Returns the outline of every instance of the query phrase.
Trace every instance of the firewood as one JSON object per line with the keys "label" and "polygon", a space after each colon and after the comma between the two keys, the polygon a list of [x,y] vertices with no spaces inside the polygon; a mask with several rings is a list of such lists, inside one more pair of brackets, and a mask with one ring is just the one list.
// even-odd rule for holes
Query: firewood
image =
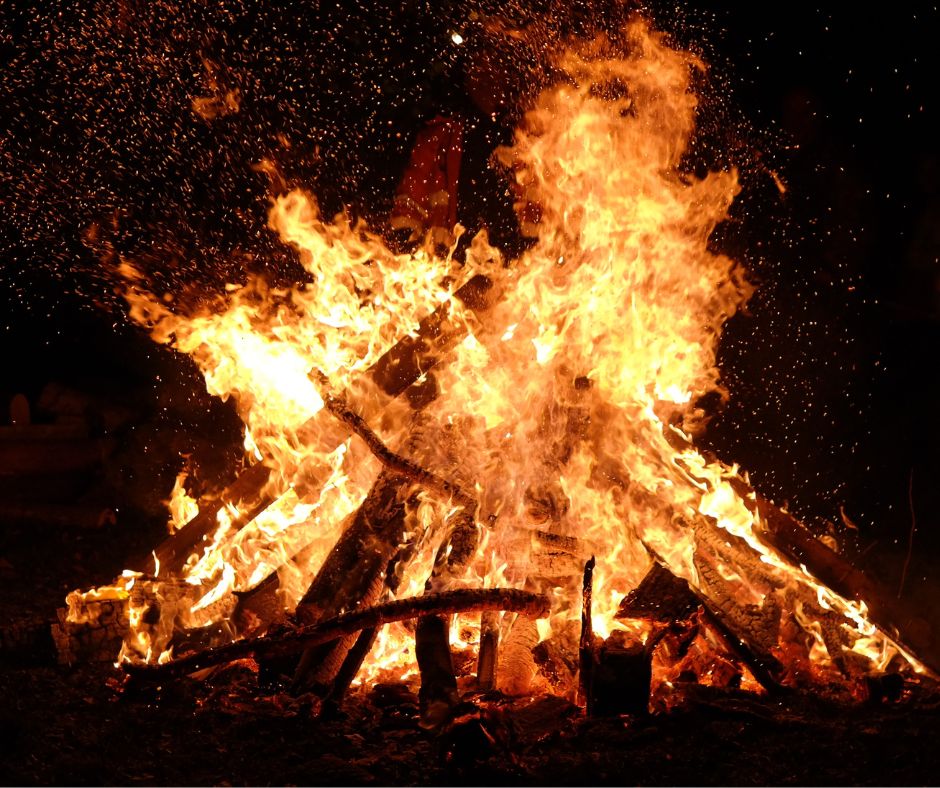
{"label": "firewood", "polygon": [[[738,656],[751,670],[757,680],[770,692],[779,693],[783,688],[778,678],[782,672],[782,666],[770,651],[773,645],[759,640],[749,640],[756,630],[742,623],[742,618],[736,615],[731,604],[715,602],[712,597],[719,593],[716,589],[717,583],[713,580],[707,591],[697,589],[688,584],[686,586],[702,605],[708,621],[723,637],[730,650]],[[671,573],[666,562],[651,548],[647,546],[648,551],[660,567],[660,572]]]}
{"label": "firewood", "polygon": [[[419,702],[421,725],[429,729],[437,728],[447,720],[459,701],[459,697],[449,640],[449,620],[436,615],[419,619],[415,634],[415,648],[421,679]],[[480,531],[468,506],[453,514],[448,533],[437,552],[432,573],[426,584],[427,591],[432,593],[447,590],[455,580],[459,579],[476,552],[479,543]]]}
{"label": "firewood", "polygon": [[[367,498],[333,548],[297,607],[295,617],[300,624],[309,626],[344,612],[375,602],[381,592],[385,569],[404,538],[405,508],[400,495],[409,484],[408,480],[396,473],[385,470],[380,474]],[[356,639],[347,639],[338,643],[310,644],[293,670],[293,691],[316,689],[325,692]]]}
{"label": "firewood", "polygon": [[640,584],[623,599],[618,609],[617,618],[642,618],[661,623],[669,623],[675,621],[682,621],[689,617],[701,604],[686,581],[676,576],[659,562],[654,560]]}
{"label": "firewood", "polygon": [[423,615],[418,621],[415,633],[415,653],[421,677],[419,696],[420,726],[427,729],[436,729],[449,719],[452,711],[459,702],[454,666],[449,644],[449,626],[448,619],[441,615]]}
{"label": "firewood", "polygon": [[235,642],[160,664],[126,663],[122,666],[130,676],[150,681],[160,682],[189,675],[205,668],[252,656],[257,660],[298,654],[308,647],[335,640],[347,634],[398,621],[417,618],[424,615],[444,615],[490,610],[516,612],[534,618],[547,616],[549,609],[549,599],[545,596],[515,589],[496,588],[492,589],[460,589],[398,600],[340,615],[314,625]]}
{"label": "firewood", "polygon": [[[445,303],[421,321],[415,335],[403,338],[377,361],[366,374],[364,386],[392,398],[397,397],[423,376],[466,335],[465,322],[452,320],[450,303]],[[244,527],[276,499],[277,495],[267,489],[272,470],[260,462],[247,467],[216,499],[200,502],[200,512],[192,520],[156,548],[155,553],[163,575],[179,573],[187,557],[216,529],[218,512],[229,503],[237,506],[243,513],[234,524],[235,529]],[[494,297],[492,282],[484,275],[475,275],[454,293],[454,297],[476,312],[482,312],[489,308]],[[297,431],[300,436],[316,432],[320,419],[319,413]]]}
{"label": "firewood", "polygon": [[[355,643],[349,650],[324,700],[322,713],[328,715],[336,711],[340,706],[349,687],[358,673],[364,660],[372,648],[379,627],[371,627],[361,631]],[[401,567],[409,562],[416,551],[418,542],[413,539],[398,550],[385,572],[385,586],[389,594],[394,594],[398,589],[403,578]],[[490,614],[486,611],[483,615]]]}
{"label": "firewood", "polygon": [[499,614],[493,611],[486,611],[481,615],[480,634],[477,668],[477,685],[479,690],[486,691],[494,689],[496,682],[499,647]]}
{"label": "firewood", "polygon": [[828,586],[849,599],[862,600],[867,604],[869,619],[886,631],[897,631],[900,642],[935,672],[940,672],[940,644],[929,628],[909,625],[913,616],[905,605],[900,604],[894,593],[881,585],[826,546],[790,514],[762,497],[758,497],[755,505],[761,517],[762,535],[776,548],[796,561],[805,564],[811,573]]}

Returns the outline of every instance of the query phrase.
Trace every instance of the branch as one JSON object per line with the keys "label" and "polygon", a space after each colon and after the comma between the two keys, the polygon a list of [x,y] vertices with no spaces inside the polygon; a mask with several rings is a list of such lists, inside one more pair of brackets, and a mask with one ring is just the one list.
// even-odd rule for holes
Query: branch
{"label": "branch", "polygon": [[321,623],[285,633],[269,635],[255,639],[240,641],[200,652],[163,664],[125,663],[122,668],[133,677],[157,682],[182,677],[211,666],[251,656],[257,659],[266,659],[297,654],[308,647],[327,642],[360,630],[430,614],[443,615],[476,611],[497,610],[522,613],[534,617],[547,616],[550,602],[546,596],[515,589],[459,589],[447,592],[403,599],[341,615]]}

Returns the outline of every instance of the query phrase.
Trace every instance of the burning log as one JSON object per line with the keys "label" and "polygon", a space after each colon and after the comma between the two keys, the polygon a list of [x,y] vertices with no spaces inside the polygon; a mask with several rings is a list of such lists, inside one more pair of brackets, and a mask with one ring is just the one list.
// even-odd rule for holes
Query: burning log
{"label": "burning log", "polygon": [[515,612],[533,617],[544,617],[549,611],[549,600],[545,596],[515,589],[463,589],[397,600],[338,616],[311,626],[301,627],[295,630],[236,642],[210,649],[162,664],[127,663],[122,666],[131,677],[157,682],[179,678],[213,666],[252,656],[257,660],[296,655],[309,647],[335,640],[353,632],[426,615],[443,615],[491,610]]}
{"label": "burning log", "polygon": [[479,690],[487,691],[494,689],[496,685],[497,669],[499,650],[499,628],[498,613],[487,611],[482,614],[480,628],[480,636],[477,667],[477,685]]}
{"label": "burning log", "polygon": [[[460,702],[449,640],[449,623],[442,615],[424,616],[419,620],[415,635],[416,655],[421,675],[419,698],[422,725],[427,728],[436,728],[448,719],[452,710]],[[461,575],[475,553],[479,542],[479,530],[468,505],[453,516],[450,531],[438,550],[432,574],[425,587],[432,593],[445,590]]]}
{"label": "burning log", "polygon": [[622,600],[618,609],[617,618],[641,618],[660,623],[669,623],[686,619],[702,605],[685,580],[677,577],[658,561],[654,560],[649,570],[639,585]]}
{"label": "burning log", "polygon": [[[381,357],[366,375],[365,386],[392,398],[397,397],[429,371],[465,334],[464,323],[452,319],[450,303],[445,303],[421,321],[415,335],[404,338]],[[272,503],[278,496],[268,489],[272,470],[262,463],[256,463],[245,470],[216,499],[200,502],[199,514],[155,549],[155,557],[164,575],[178,572],[189,555],[217,527],[218,512],[228,505],[234,505],[241,514],[232,526],[237,529],[245,526]],[[475,275],[454,293],[455,297],[473,312],[482,312],[489,308],[494,297],[490,280],[482,275]],[[315,430],[320,417],[315,417],[311,422],[302,426],[298,432],[302,436]]]}
{"label": "burning log", "polygon": [[805,564],[813,574],[832,589],[851,599],[867,603],[870,619],[887,630],[896,630],[902,642],[935,671],[940,672],[940,645],[929,630],[908,625],[911,615],[890,590],[882,587],[863,572],[853,566],[820,541],[790,514],[763,498],[757,498],[756,507],[761,517],[762,535],[777,548],[795,560]]}
{"label": "burning log", "polygon": [[[385,571],[404,538],[405,510],[400,495],[408,480],[396,473],[385,470],[380,474],[367,498],[330,553],[298,605],[295,616],[301,624],[308,626],[359,606],[372,604],[382,591]],[[355,640],[355,636],[338,643],[310,644],[294,669],[293,690],[298,691],[316,689],[325,694]]]}
{"label": "burning log", "polygon": [[596,563],[594,556],[585,564],[582,591],[581,631],[579,645],[579,688],[582,701],[590,714],[591,709],[594,639],[592,616],[593,574]]}

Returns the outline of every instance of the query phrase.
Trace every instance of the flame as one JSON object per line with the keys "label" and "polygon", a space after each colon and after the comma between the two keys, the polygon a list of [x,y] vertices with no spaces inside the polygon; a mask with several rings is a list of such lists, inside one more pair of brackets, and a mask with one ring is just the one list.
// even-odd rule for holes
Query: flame
{"label": "flame", "polygon": [[[195,314],[176,312],[151,292],[130,263],[123,266],[131,317],[200,365],[210,393],[234,400],[246,427],[246,452],[269,466],[276,502],[244,528],[237,505],[222,508],[216,533],[188,561],[180,577],[137,582],[129,593],[130,627],[124,657],[166,661],[174,632],[229,620],[241,594],[276,574],[284,610],[292,610],[379,472],[378,461],[331,416],[310,373],[325,376],[394,451],[406,445],[414,461],[474,492],[482,537],[473,558],[451,584],[537,588],[552,595],[551,618],[538,624],[538,639],[564,638],[578,616],[583,560],[595,554],[593,627],[600,637],[622,629],[643,641],[649,626],[615,618],[620,601],[644,577],[654,554],[695,588],[706,588],[711,572],[733,591],[736,605],[778,615],[771,652],[789,660],[794,653],[813,667],[808,680],[826,680],[842,657],[820,623],[821,615],[869,670],[884,670],[896,655],[920,665],[868,621],[864,607],[839,596],[764,543],[747,481],[737,467],[706,458],[690,444],[702,415],[695,403],[706,392],[723,393],[715,360],[722,325],[744,306],[753,290],[740,264],[710,249],[709,239],[740,190],[734,169],[697,176],[682,167],[694,131],[697,100],[690,81],[705,64],[636,20],[625,30],[625,47],[603,38],[572,42],[552,66],[559,79],[541,93],[496,159],[515,178],[515,195],[535,240],[510,266],[480,233],[460,260],[429,245],[407,254],[392,252],[378,234],[342,215],[326,222],[312,196],[296,189],[273,200],[268,226],[296,250],[310,280],[292,289],[275,290],[254,279],[230,288],[225,298]],[[418,330],[419,320],[446,303],[467,336],[434,371],[439,396],[424,410],[418,435],[407,405],[378,392],[367,373],[385,351]],[[411,596],[424,591],[454,505],[425,490],[409,502],[406,567],[391,596]],[[404,624],[382,629],[362,676],[414,674],[412,633]],[[486,272],[503,296],[481,322],[452,295],[458,285],[476,272]],[[177,526],[194,512],[180,476],[170,506]],[[469,616],[456,622],[453,640],[473,650],[479,622]],[[734,671],[718,655],[700,672],[712,682]],[[740,571],[739,555],[750,555],[761,571]],[[503,635],[512,638],[513,623],[502,620]],[[148,599],[159,597],[159,616]]]}

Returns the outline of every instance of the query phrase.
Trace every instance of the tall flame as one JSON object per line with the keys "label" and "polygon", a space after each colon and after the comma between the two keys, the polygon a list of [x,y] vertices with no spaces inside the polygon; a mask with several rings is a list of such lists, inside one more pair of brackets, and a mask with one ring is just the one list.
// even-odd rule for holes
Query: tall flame
{"label": "tall flame", "polygon": [[[740,264],[709,249],[709,239],[740,189],[734,170],[695,176],[681,166],[695,126],[697,101],[690,78],[705,65],[636,20],[626,30],[624,47],[604,38],[574,42],[552,64],[560,79],[539,96],[497,161],[515,178],[516,195],[535,241],[507,266],[481,233],[461,261],[427,246],[409,254],[393,253],[379,236],[341,216],[325,222],[313,197],[297,190],[275,199],[268,225],[298,252],[311,281],[289,290],[270,290],[258,281],[237,288],[213,310],[185,317],[148,292],[133,268],[126,266],[132,317],[200,364],[211,393],[234,398],[246,426],[246,445],[271,468],[277,502],[245,528],[232,526],[240,512],[222,510],[210,545],[191,557],[181,578],[137,580],[135,588],[176,600],[162,614],[192,628],[227,619],[240,593],[277,571],[285,610],[292,609],[374,479],[379,466],[360,440],[339,429],[309,373],[325,375],[394,450],[405,446],[414,461],[475,493],[482,536],[474,558],[454,583],[538,588],[553,595],[552,615],[537,637],[563,637],[578,613],[582,559],[596,554],[594,627],[602,636],[628,625],[615,619],[619,602],[644,577],[654,554],[699,590],[713,571],[734,591],[737,605],[780,617],[770,651],[782,657],[796,648],[823,678],[837,658],[817,619],[821,614],[868,666],[883,668],[898,648],[866,620],[864,609],[830,591],[760,540],[758,515],[738,469],[704,457],[690,443],[701,419],[697,399],[721,388],[715,357],[722,325],[741,308],[753,291]],[[433,371],[439,394],[415,422],[406,403],[392,402],[368,384],[366,372],[395,342],[416,331],[421,318],[447,302],[467,335]],[[397,594],[422,592],[452,504],[425,490],[409,512],[412,555]],[[480,322],[451,295],[459,284],[481,270],[496,282],[502,298]],[[367,669],[407,671],[408,633],[403,628],[382,633]],[[157,659],[173,632],[135,629],[126,647],[129,656]],[[735,544],[754,555],[760,571],[741,572],[734,564]],[[462,621],[459,634],[474,637]]]}

